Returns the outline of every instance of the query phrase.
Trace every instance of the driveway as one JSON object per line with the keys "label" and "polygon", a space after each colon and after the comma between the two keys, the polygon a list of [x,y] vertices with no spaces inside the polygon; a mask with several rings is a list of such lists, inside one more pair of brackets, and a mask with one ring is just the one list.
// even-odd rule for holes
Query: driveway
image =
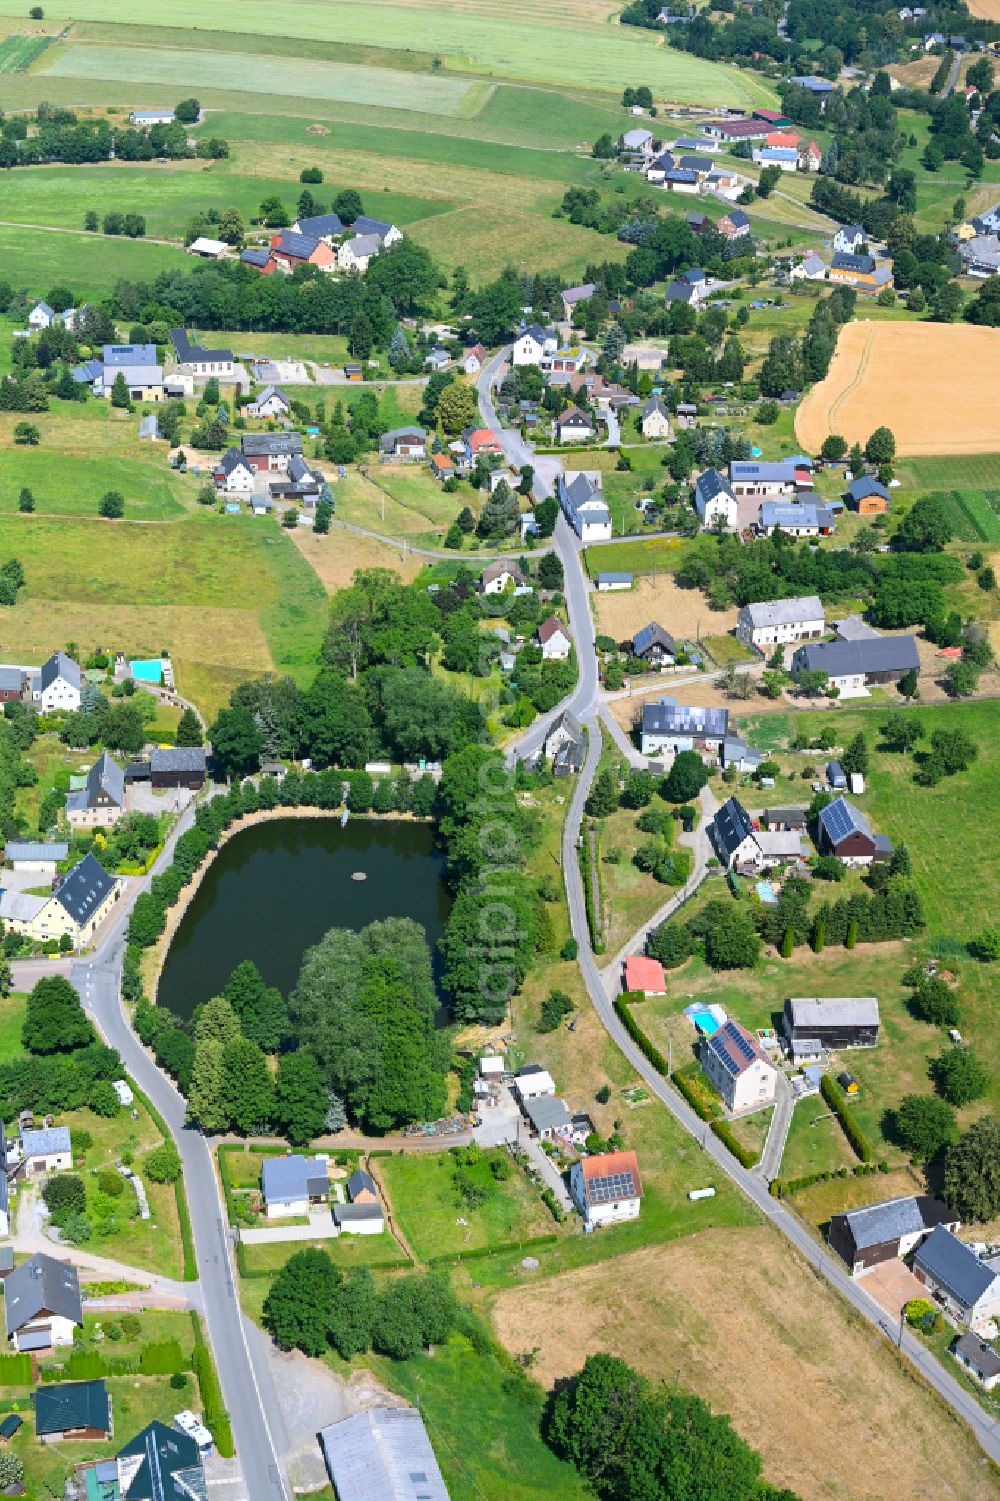
{"label": "driveway", "polygon": [[187,808],[191,802],[193,795],[190,790],[183,788],[172,789],[156,793],[148,783],[131,783],[127,793],[127,811],[149,813],[157,816],[165,812],[176,814]]}
{"label": "driveway", "polygon": [[901,1259],[894,1258],[877,1266],[856,1281],[857,1285],[894,1320],[898,1322],[903,1306],[914,1298],[928,1298],[928,1290],[909,1270]]}
{"label": "driveway", "polygon": [[529,1128],[506,1085],[501,1091],[498,1105],[482,1110],[483,1124],[474,1131],[474,1138],[480,1146],[485,1147],[511,1143],[524,1152],[541,1176],[545,1185],[551,1189],[560,1205],[567,1213],[573,1211],[573,1205],[560,1173],[537,1139],[529,1134]]}

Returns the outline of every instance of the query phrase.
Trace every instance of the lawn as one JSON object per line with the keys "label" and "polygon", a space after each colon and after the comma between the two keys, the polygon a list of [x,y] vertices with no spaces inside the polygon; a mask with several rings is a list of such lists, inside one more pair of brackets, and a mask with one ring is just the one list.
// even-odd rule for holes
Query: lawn
{"label": "lawn", "polygon": [[423,466],[410,468],[382,466],[373,461],[362,472],[352,467],[336,487],[336,514],[338,519],[406,540],[415,546],[440,547],[447,529],[465,504],[478,513],[481,503],[478,493],[467,488],[449,495]]}
{"label": "lawn", "polygon": [[[0,223],[0,255],[8,263],[18,263],[30,268],[30,286],[33,293],[42,294],[55,284],[69,285],[79,299],[109,296],[119,280],[152,280],[163,271],[181,269],[186,265],[177,248],[148,241],[88,234],[82,230],[56,233],[46,228]],[[45,222],[46,212],[40,203],[39,212],[31,222],[35,226]],[[81,178],[88,169],[80,168]]]}
{"label": "lawn", "polygon": [[[616,91],[636,77],[646,78],[657,97],[719,105],[773,103],[773,92],[751,75],[668,49],[647,33],[609,33],[604,12],[574,19],[573,48],[566,47],[565,12],[551,3],[543,7],[521,7],[517,17],[488,5],[453,8],[421,4],[418,12],[406,5],[347,0],[336,8],[311,6],[278,14],[262,0],[216,0],[211,18],[215,30],[376,45],[381,48],[410,49],[416,39],[422,49],[441,55],[451,69]],[[113,23],[147,20],[139,5],[123,6],[111,0],[78,0],[73,9],[78,19]],[[198,29],[205,11],[193,0],[177,0],[168,14],[174,27]],[[19,0],[1,0],[0,14],[20,16]],[[121,70],[107,74],[110,82],[129,76]],[[178,82],[190,82],[191,73],[178,78]]]}
{"label": "lawn", "polygon": [[988,491],[970,490],[961,491],[953,490],[943,492],[945,509],[955,537],[961,541],[972,543],[1000,543],[1000,490],[993,489]]}
{"label": "lawn", "polygon": [[383,1160],[381,1170],[393,1216],[417,1257],[423,1261],[471,1250],[502,1249],[514,1242],[554,1233],[555,1223],[522,1172],[517,1167],[506,1181],[494,1180],[490,1161],[509,1160],[502,1149],[483,1153],[478,1163],[465,1169],[472,1181],[487,1197],[473,1208],[458,1195],[454,1179],[455,1160],[449,1153],[401,1154]]}
{"label": "lawn", "polygon": [[680,539],[652,539],[618,542],[587,549],[584,554],[587,571],[593,579],[599,572],[622,571],[640,575],[654,575],[665,572],[674,573],[685,558],[685,543]]}
{"label": "lawn", "polygon": [[305,1241],[244,1244],[238,1248],[239,1269],[243,1277],[259,1277],[279,1271],[292,1254],[307,1248],[324,1250],[341,1271],[363,1266],[375,1269],[394,1270],[408,1265],[407,1258],[389,1232],[377,1236],[346,1235],[309,1242]]}
{"label": "lawn", "polygon": [[0,999],[0,1061],[6,1061],[12,1057],[22,1055],[21,1033],[26,1005],[26,994],[12,993]]}
{"label": "lawn", "polygon": [[819,1172],[854,1166],[858,1159],[848,1144],[839,1122],[821,1096],[815,1095],[799,1101],[795,1104],[781,1164],[781,1177],[796,1178]]}
{"label": "lawn", "polygon": [[[39,662],[70,639],[83,643],[106,642],[132,655],[149,656],[168,648],[174,660],[179,692],[195,700],[210,718],[240,679],[272,669],[307,680],[314,667],[326,621],[326,596],[318,577],[276,522],[254,517],[221,517],[201,511],[161,526],[67,518],[0,516],[0,557],[19,556],[27,575],[27,586],[5,620],[5,649],[18,660]],[[327,546],[337,547],[337,537],[329,536]]]}
{"label": "lawn", "polygon": [[513,1378],[490,1353],[478,1354],[464,1336],[455,1335],[431,1356],[424,1354],[406,1362],[373,1361],[376,1374],[391,1388],[420,1408],[452,1501],[477,1501],[502,1495],[506,1501],[585,1501],[590,1492],[572,1466],[557,1459],[541,1438],[542,1392],[527,1380]]}

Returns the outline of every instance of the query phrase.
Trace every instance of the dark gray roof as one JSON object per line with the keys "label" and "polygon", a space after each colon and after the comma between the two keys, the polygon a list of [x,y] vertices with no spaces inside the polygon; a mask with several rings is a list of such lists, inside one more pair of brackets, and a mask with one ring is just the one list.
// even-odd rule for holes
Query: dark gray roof
{"label": "dark gray roof", "polygon": [[344,1204],[338,1202],[333,1205],[333,1217],[336,1224],[355,1223],[384,1219],[381,1204],[359,1203]]}
{"label": "dark gray roof", "polygon": [[937,1224],[955,1221],[956,1217],[946,1205],[932,1196],[922,1195],[897,1198],[865,1206],[845,1213],[842,1217],[848,1226],[856,1249],[861,1250],[893,1241],[909,1235],[916,1234]]}
{"label": "dark gray roof", "polygon": [[824,611],[820,599],[816,595],[751,603],[744,607],[754,627],[766,627],[797,624],[807,621],[824,620]]}
{"label": "dark gray roof", "polygon": [[83,1319],[78,1272],[71,1265],[63,1263],[44,1253],[37,1253],[9,1274],[4,1283],[4,1300],[7,1333],[9,1337],[27,1324],[44,1310],[82,1325]]}
{"label": "dark gray roof", "polygon": [[713,826],[716,842],[727,857],[731,856],[747,838],[753,834],[753,826],[748,814],[737,798],[731,797],[719,810],[715,817]]}
{"label": "dark gray roof", "polygon": [[350,226],[355,236],[376,236],[379,240],[383,240],[393,227],[391,223],[364,215],[360,215]]}
{"label": "dark gray roof", "polygon": [[43,665],[40,672],[40,689],[44,690],[60,677],[79,690],[81,683],[81,672],[79,664],[62,652],[55,652]]}
{"label": "dark gray roof", "polygon": [[208,1495],[202,1461],[194,1439],[179,1430],[171,1428],[155,1420],[131,1440],[118,1454],[118,1460],[140,1459],[137,1467],[127,1464],[118,1472],[129,1477],[121,1483],[122,1501],[178,1501],[182,1497],[193,1497],[201,1501]]}
{"label": "dark gray roof", "polygon": [[216,463],[216,469],[227,476],[240,467],[250,470],[251,467],[241,450],[234,446],[228,449]]}
{"label": "dark gray roof", "polygon": [[539,1132],[569,1126],[571,1119],[570,1113],[564,1101],[556,1096],[543,1095],[525,1102],[524,1109],[534,1129]]}
{"label": "dark gray roof", "polygon": [[955,1342],[954,1353],[963,1356],[985,1381],[1000,1375],[1000,1355],[995,1348],[977,1335],[970,1332],[964,1335]]}
{"label": "dark gray roof", "polygon": [[179,363],[198,362],[232,362],[232,351],[228,349],[206,349],[191,341],[186,328],[177,328],[170,331],[170,339]]}
{"label": "dark gray roof", "polygon": [[727,734],[729,714],[728,710],[698,706],[679,705],[667,698],[656,703],[643,705],[642,730],[644,734],[655,733],[708,736],[721,739]]}
{"label": "dark gray roof", "polygon": [[69,848],[68,843],[62,842],[45,843],[17,842],[11,841],[6,844],[5,850],[6,858],[12,862],[62,861],[66,858]]}
{"label": "dark gray roof", "polygon": [[671,656],[676,655],[676,647],[674,639],[668,632],[654,621],[645,627],[637,633],[632,642],[632,652],[637,657],[641,657],[654,646],[662,646]]}
{"label": "dark gray roof", "polygon": [[302,454],[302,435],[297,432],[275,433],[243,434],[241,438],[241,446],[243,454],[248,457],[263,457]]}
{"label": "dark gray roof", "polygon": [[888,501],[891,497],[888,490],[880,483],[870,476],[862,476],[851,483],[848,487],[846,493],[851,500],[855,501],[872,495],[876,495]]}
{"label": "dark gray roof", "polygon": [[644,418],[657,413],[669,419],[669,412],[659,395],[654,393],[646,400],[641,409],[641,416]]}
{"label": "dark gray roof", "polygon": [[695,498],[698,509],[703,514],[708,503],[719,495],[724,493],[731,501],[735,498],[730,482],[714,467],[700,474],[695,483]]}
{"label": "dark gray roof", "polygon": [[358,1169],[348,1178],[346,1186],[349,1197],[353,1201],[360,1192],[367,1191],[377,1195],[376,1186],[373,1179],[366,1171]]}
{"label": "dark gray roof", "polygon": [[389,430],[379,438],[379,452],[394,453],[397,442],[408,440],[412,442],[426,442],[427,436],[426,430],[421,427],[415,425]]}
{"label": "dark gray roof", "polygon": [[103,791],[117,806],[123,806],[125,793],[123,770],[108,752],[103,752],[88,774],[84,806],[92,806],[99,792]]}
{"label": "dark gray roof", "polygon": [[939,1223],[915,1254],[914,1265],[928,1274],[934,1282],[964,1308],[971,1309],[996,1284],[1000,1285],[998,1274],[978,1258],[973,1250],[962,1242],[949,1230]]}
{"label": "dark gray roof", "polygon": [[736,208],[730,211],[726,217],[734,227],[741,228],[745,226],[749,226],[750,222],[748,215],[741,209]]}
{"label": "dark gray roof", "polygon": [[84,858],[63,880],[55,892],[55,898],[77,925],[88,921],[115,886],[115,878],[106,871],[91,851]]}
{"label": "dark gray roof", "polygon": [[345,227],[339,216],[335,212],[297,219],[296,224],[298,230],[301,234],[319,239],[328,236],[338,236],[343,233]]}
{"label": "dark gray roof", "polygon": [[843,796],[839,796],[820,810],[818,817],[820,824],[830,841],[835,847],[852,834],[859,833],[870,839],[875,840],[871,829],[865,817],[858,808]]}
{"label": "dark gray roof", "polygon": [[800,668],[824,672],[832,678],[850,675],[895,671],[902,672],[919,668],[919,655],[915,638],[911,636],[885,636],[823,643],[808,643],[798,648],[795,654],[795,665]]}
{"label": "dark gray roof", "polygon": [[874,257],[867,255],[858,255],[845,252],[835,252],[831,264],[833,269],[838,269],[860,274],[870,275],[874,272],[876,265]]}
{"label": "dark gray roof", "polygon": [[241,253],[240,259],[242,263],[262,269],[267,265],[270,259],[270,249],[248,248]]}
{"label": "dark gray roof", "polygon": [[20,1138],[22,1151],[25,1158],[44,1157],[71,1152],[71,1133],[69,1127],[61,1126],[22,1131]]}
{"label": "dark gray roof", "polygon": [[107,344],[102,347],[103,366],[118,367],[150,367],[158,365],[156,344],[151,343],[131,344],[116,345]]}
{"label": "dark gray roof", "polygon": [[40,1436],[58,1434],[77,1429],[95,1429],[107,1432],[111,1426],[110,1403],[104,1379],[79,1382],[66,1382],[40,1386],[34,1394],[36,1435]]}
{"label": "dark gray roof", "polygon": [[285,230],[280,235],[277,244],[274,248],[275,252],[306,260],[314,253],[319,243],[319,238],[310,235],[289,230]]}
{"label": "dark gray roof", "polygon": [[172,747],[154,749],[150,755],[150,765],[152,774],[167,772],[205,772],[207,753],[204,747]]}
{"label": "dark gray roof", "polygon": [[[676,280],[667,286],[665,293],[665,301],[677,301],[688,303],[696,300],[696,294],[693,287],[680,281]],[[689,174],[693,181],[695,174]]]}

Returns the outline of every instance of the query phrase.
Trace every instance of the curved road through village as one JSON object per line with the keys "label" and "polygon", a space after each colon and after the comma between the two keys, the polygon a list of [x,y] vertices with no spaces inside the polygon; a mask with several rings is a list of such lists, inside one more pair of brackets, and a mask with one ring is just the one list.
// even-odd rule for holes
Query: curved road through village
{"label": "curved road through village", "polygon": [[[839,1259],[815,1241],[802,1223],[770,1194],[762,1178],[742,1167],[680,1096],[651,1065],[626,1032],[613,1009],[614,986],[606,986],[592,950],[577,852],[582,828],[584,805],[600,759],[601,739],[598,718],[601,707],[592,618],[578,541],[561,514],[553,539],[566,573],[565,594],[579,665],[578,687],[557,709],[529,729],[516,748],[520,756],[532,755],[543,743],[550,721],[568,707],[588,729],[588,753],[570,802],[563,833],[563,866],[573,934],[579,944],[579,961],[589,997],[605,1029],[649,1088],[713,1161],[806,1260],[864,1318],[900,1349],[957,1415],[966,1421],[987,1456],[1000,1464],[1000,1429],[974,1398],[958,1384],[912,1332],[889,1323],[889,1318],[847,1273]],[[482,421],[496,431],[513,466],[536,465],[536,493],[542,498],[551,493],[561,466],[553,459],[538,460],[517,433],[502,428],[495,410],[491,391],[501,377],[508,352],[504,350],[485,367],[479,379],[479,402]]]}

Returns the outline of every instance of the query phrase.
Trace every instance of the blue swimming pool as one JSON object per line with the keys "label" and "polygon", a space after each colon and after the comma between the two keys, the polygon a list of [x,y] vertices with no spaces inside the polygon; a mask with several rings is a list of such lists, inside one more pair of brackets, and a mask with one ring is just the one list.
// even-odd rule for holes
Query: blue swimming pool
{"label": "blue swimming pool", "polygon": [[694,1024],[697,1030],[707,1037],[714,1035],[719,1029],[719,1023],[714,1016],[707,1012],[694,1018]]}
{"label": "blue swimming pool", "polygon": [[131,675],[134,679],[158,685],[161,683],[163,674],[162,659],[132,660],[129,665]]}
{"label": "blue swimming pool", "polygon": [[773,886],[770,882],[763,881],[757,883],[755,888],[758,896],[761,901],[766,904],[776,904],[777,898]]}

